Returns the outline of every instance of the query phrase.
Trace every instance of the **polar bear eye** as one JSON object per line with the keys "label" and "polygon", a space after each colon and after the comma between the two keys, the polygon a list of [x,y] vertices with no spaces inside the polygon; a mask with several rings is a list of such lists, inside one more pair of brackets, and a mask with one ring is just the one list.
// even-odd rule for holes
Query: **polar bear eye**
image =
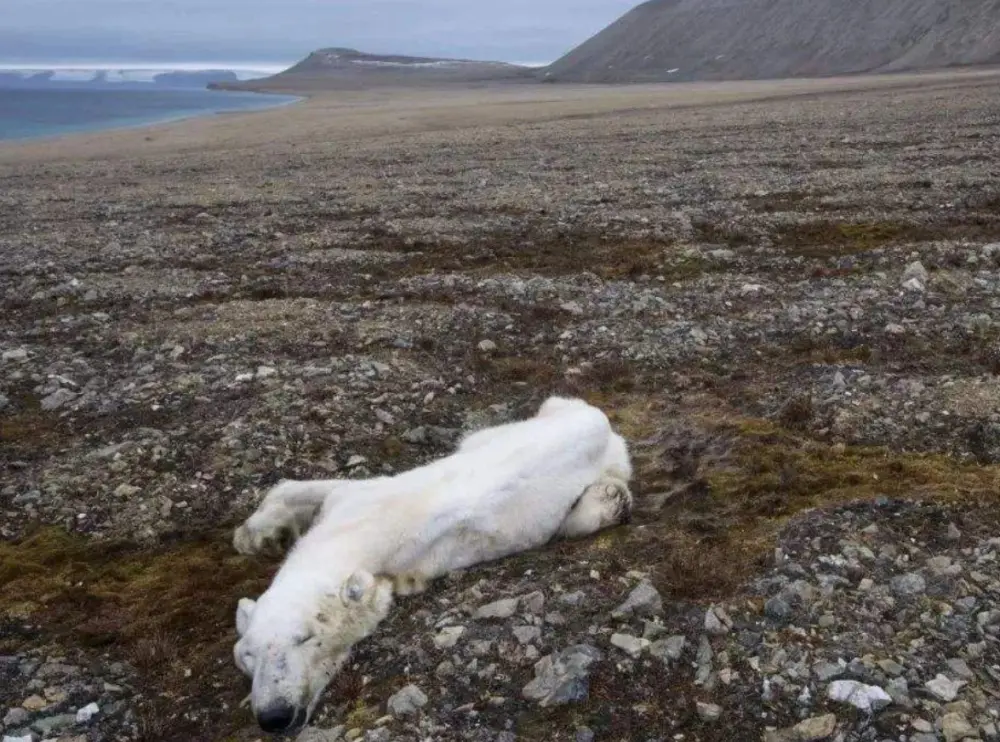
{"label": "polar bear eye", "polygon": [[297,638],[294,642],[294,646],[302,646],[310,641],[315,638],[315,634],[310,634],[303,637]]}

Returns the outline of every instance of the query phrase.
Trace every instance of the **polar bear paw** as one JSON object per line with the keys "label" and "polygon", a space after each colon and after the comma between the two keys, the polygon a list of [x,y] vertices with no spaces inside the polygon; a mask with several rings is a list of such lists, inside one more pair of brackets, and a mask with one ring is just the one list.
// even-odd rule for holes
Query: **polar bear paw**
{"label": "polar bear paw", "polygon": [[628,485],[624,480],[611,476],[607,476],[590,485],[584,492],[565,520],[560,530],[560,535],[566,538],[576,538],[590,535],[606,528],[631,522],[634,500]]}
{"label": "polar bear paw", "polygon": [[280,505],[276,505],[259,511],[255,513],[236,529],[233,539],[233,545],[237,552],[244,555],[267,554],[280,554],[287,550],[300,536],[297,521],[292,511]]}

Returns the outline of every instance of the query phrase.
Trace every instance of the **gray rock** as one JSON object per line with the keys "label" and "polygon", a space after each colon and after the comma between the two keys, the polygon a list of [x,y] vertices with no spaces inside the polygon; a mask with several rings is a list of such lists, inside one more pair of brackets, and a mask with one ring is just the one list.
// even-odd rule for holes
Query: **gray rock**
{"label": "gray rock", "polygon": [[494,352],[497,348],[497,344],[491,340],[487,339],[482,341],[478,344],[478,349],[483,352]]}
{"label": "gray rock", "polygon": [[719,705],[711,703],[705,703],[700,701],[696,703],[696,710],[699,718],[708,723],[713,723],[719,720],[722,714],[722,709]]}
{"label": "gray rock", "polygon": [[836,680],[829,686],[827,695],[831,700],[851,705],[865,713],[872,713],[888,706],[893,701],[890,696],[882,687],[868,685],[854,680]]}
{"label": "gray rock", "polygon": [[676,661],[680,659],[686,646],[686,638],[681,635],[675,635],[664,639],[653,642],[650,647],[650,654],[655,657],[664,661]]}
{"label": "gray rock", "polygon": [[559,596],[559,601],[570,606],[578,606],[582,604],[586,597],[584,593],[580,590],[568,593],[564,593]]}
{"label": "gray rock", "polygon": [[387,705],[388,712],[394,716],[399,717],[411,716],[417,714],[421,708],[427,704],[428,698],[416,685],[410,684],[391,696],[388,700]]}
{"label": "gray rock", "polygon": [[637,637],[629,634],[616,633],[611,636],[610,641],[612,645],[620,649],[633,658],[638,658],[651,644],[649,640]]}
{"label": "gray rock", "polygon": [[835,733],[837,719],[833,713],[820,716],[812,717],[804,720],[790,729],[787,738],[796,742],[820,742],[829,738]]}
{"label": "gray rock", "polygon": [[3,719],[3,724],[6,729],[14,728],[22,726],[27,723],[31,716],[30,712],[23,708],[19,707],[12,707],[5,715]]}
{"label": "gray rock", "polygon": [[974,674],[965,661],[960,658],[951,658],[945,662],[955,675],[966,680],[970,680],[974,678]]}
{"label": "gray rock", "polygon": [[501,600],[482,606],[475,611],[474,618],[479,619],[506,619],[512,617],[517,611],[519,603],[519,598],[510,598]]}
{"label": "gray rock", "polygon": [[976,729],[970,724],[968,720],[963,714],[956,712],[949,712],[944,715],[941,721],[941,732],[946,742],[959,742],[966,739],[979,739]]}
{"label": "gray rock", "polygon": [[536,626],[518,626],[513,629],[513,633],[520,644],[525,645],[541,639],[541,629]]}
{"label": "gray rock", "polygon": [[45,736],[49,735],[71,726],[77,722],[74,714],[60,714],[52,716],[40,718],[33,722],[31,726],[34,730]]}
{"label": "gray rock", "polygon": [[27,360],[29,356],[28,351],[24,348],[20,348],[4,352],[0,357],[5,362],[21,362]]}
{"label": "gray rock", "polygon": [[764,611],[766,616],[772,620],[778,622],[783,622],[787,620],[791,617],[792,611],[791,607],[786,600],[779,596],[775,596],[765,601]]}
{"label": "gray rock", "polygon": [[92,702],[79,709],[75,715],[75,721],[81,724],[85,724],[90,722],[92,718],[100,712],[100,706],[96,703]]}
{"label": "gray rock", "polygon": [[718,636],[728,634],[732,627],[732,621],[721,606],[712,606],[706,611],[704,623],[705,630],[710,634]]}
{"label": "gray rock", "polygon": [[813,672],[821,682],[826,682],[843,675],[847,668],[845,662],[841,661],[837,663],[825,662],[816,663],[812,668]]}
{"label": "gray rock", "polygon": [[624,602],[612,611],[612,617],[621,619],[635,615],[651,617],[662,613],[662,596],[648,580],[643,580],[633,589]]}
{"label": "gray rock", "polygon": [[60,388],[42,399],[40,404],[42,409],[46,411],[54,411],[74,400],[78,396],[67,389]]}
{"label": "gray rock", "polygon": [[891,580],[890,586],[893,592],[899,596],[914,596],[922,594],[926,591],[926,580],[918,573],[913,572],[895,577]]}
{"label": "gray rock", "polygon": [[534,668],[536,677],[523,688],[522,695],[525,699],[536,702],[543,707],[549,707],[584,700],[589,693],[589,673],[593,663],[603,660],[603,653],[592,645],[580,644],[568,648],[556,654],[547,655],[537,662]]}
{"label": "gray rock", "polygon": [[326,730],[310,727],[305,728],[296,738],[295,742],[336,742],[342,738],[344,730],[344,726],[339,726],[332,729]]}
{"label": "gray rock", "polygon": [[39,738],[35,734],[29,731],[22,730],[18,730],[9,735],[5,734],[2,739],[2,742],[35,742]]}
{"label": "gray rock", "polygon": [[10,398],[3,394],[0,394],[0,411],[2,411],[8,407],[10,403]]}
{"label": "gray rock", "polygon": [[946,537],[948,540],[955,541],[959,540],[961,537],[961,532],[954,523],[949,523],[946,533]]}
{"label": "gray rock", "polygon": [[594,742],[596,735],[589,727],[579,727],[576,731],[575,738],[575,742]]}
{"label": "gray rock", "polygon": [[525,613],[533,615],[541,615],[544,613],[545,599],[544,593],[540,591],[534,591],[534,592],[524,595],[519,598],[518,608]]}
{"label": "gray rock", "polygon": [[926,689],[938,700],[947,703],[953,701],[957,697],[960,690],[966,683],[963,681],[954,681],[942,674],[937,674],[933,679],[925,683]]}
{"label": "gray rock", "polygon": [[466,630],[466,626],[449,626],[441,629],[433,640],[436,647],[440,649],[449,649],[454,647]]}

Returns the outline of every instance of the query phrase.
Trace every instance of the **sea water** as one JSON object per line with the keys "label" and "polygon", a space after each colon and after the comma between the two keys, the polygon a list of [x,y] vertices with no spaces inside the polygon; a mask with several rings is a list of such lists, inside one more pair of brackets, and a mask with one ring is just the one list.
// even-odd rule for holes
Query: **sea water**
{"label": "sea water", "polygon": [[253,93],[204,90],[93,90],[59,89],[52,90],[0,89],[0,140],[32,139],[66,134],[145,125],[225,112],[257,110],[288,104],[300,100],[295,97]]}

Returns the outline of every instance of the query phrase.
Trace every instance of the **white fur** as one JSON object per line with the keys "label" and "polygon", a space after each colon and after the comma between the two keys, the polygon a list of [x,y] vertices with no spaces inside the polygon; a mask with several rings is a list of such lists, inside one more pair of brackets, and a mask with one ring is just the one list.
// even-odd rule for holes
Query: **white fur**
{"label": "white fur", "polygon": [[600,410],[580,400],[552,397],[530,419],[481,430],[465,437],[452,455],[398,475],[361,481],[341,480],[281,483],[266,496],[257,512],[237,530],[233,542],[239,551],[250,554],[276,542],[286,533],[299,537],[272,583],[258,601],[241,600],[236,623],[241,639],[233,649],[238,666],[253,678],[252,707],[259,721],[274,717],[274,709],[294,710],[294,727],[306,722],[326,685],[346,659],[352,646],[373,632],[391,608],[392,592],[418,592],[431,580],[452,571],[538,547],[557,537],[579,537],[626,520],[632,506],[628,483],[632,473],[627,446]]}

